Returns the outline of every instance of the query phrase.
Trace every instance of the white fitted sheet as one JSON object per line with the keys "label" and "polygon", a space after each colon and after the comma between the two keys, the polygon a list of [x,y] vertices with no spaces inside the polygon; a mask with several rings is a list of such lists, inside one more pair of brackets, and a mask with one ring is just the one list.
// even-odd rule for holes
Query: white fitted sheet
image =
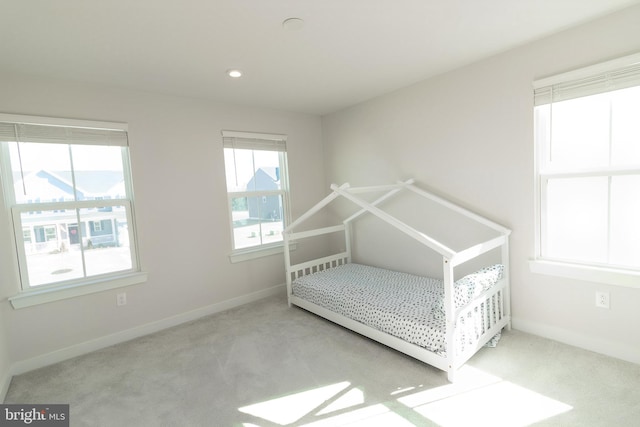
{"label": "white fitted sheet", "polygon": [[[344,265],[298,278],[292,284],[293,295],[376,329],[444,356],[446,355],[446,323],[443,308],[444,289],[442,280],[420,276],[354,263]],[[482,271],[481,275],[470,275],[456,282],[454,299],[457,307],[461,307],[475,295],[493,284],[501,277],[502,266],[494,266]],[[467,317],[459,319],[460,326],[457,343],[462,350],[466,343],[472,344],[483,331],[483,323]],[[485,308],[472,315],[484,316]],[[490,280],[486,281],[487,271],[491,274]]]}

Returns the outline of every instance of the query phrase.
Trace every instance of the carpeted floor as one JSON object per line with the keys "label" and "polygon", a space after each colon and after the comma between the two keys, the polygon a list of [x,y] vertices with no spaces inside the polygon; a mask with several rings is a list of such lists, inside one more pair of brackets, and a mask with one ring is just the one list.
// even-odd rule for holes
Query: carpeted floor
{"label": "carpeted floor", "polygon": [[444,373],[297,308],[288,308],[284,297],[273,297],[264,300],[15,377],[8,392],[5,403],[70,403],[71,426],[216,426],[270,427],[279,426],[508,426],[640,426],[640,365],[624,362],[516,331],[504,332],[497,348],[484,348],[461,370],[456,384],[449,384]]}

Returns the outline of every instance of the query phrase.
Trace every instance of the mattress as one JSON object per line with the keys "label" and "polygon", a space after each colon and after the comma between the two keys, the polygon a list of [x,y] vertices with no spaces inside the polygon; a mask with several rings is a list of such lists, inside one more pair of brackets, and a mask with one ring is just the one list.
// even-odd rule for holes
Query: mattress
{"label": "mattress", "polygon": [[[443,308],[444,288],[442,280],[420,276],[354,263],[350,263],[320,272],[300,277],[292,283],[292,291],[295,296],[426,349],[442,356],[446,356],[446,321]],[[481,292],[495,284],[502,274],[502,266],[496,265],[470,275],[456,282],[454,297],[456,307],[461,307]],[[483,322],[478,320],[486,313],[484,307],[477,315],[478,319],[458,319],[468,325],[461,327],[457,344],[462,350],[466,343],[472,344],[483,331]]]}

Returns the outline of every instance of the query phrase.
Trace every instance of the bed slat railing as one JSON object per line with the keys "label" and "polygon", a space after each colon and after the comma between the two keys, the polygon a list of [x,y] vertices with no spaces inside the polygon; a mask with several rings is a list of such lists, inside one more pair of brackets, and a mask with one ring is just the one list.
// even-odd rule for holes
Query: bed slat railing
{"label": "bed slat railing", "polygon": [[[470,303],[459,309],[458,309],[454,317],[459,318],[467,314],[471,310],[483,303],[489,301],[491,297],[497,295],[497,294],[502,295],[505,289],[505,283],[504,278],[499,280],[494,286],[487,290],[483,292],[473,299]],[[500,307],[502,303],[502,300],[496,305],[496,309]],[[501,314],[500,318],[504,316],[504,312],[502,310],[498,310]]]}
{"label": "bed slat railing", "polygon": [[[303,276],[343,265],[348,263],[348,252],[341,252],[343,253],[336,254],[322,258],[312,260],[307,262],[291,265],[288,270],[287,273],[289,281],[293,281]],[[291,293],[291,289],[289,289],[289,294]]]}
{"label": "bed slat railing", "polygon": [[[456,313],[456,334],[460,334],[464,332],[466,338],[464,348],[457,347],[454,349],[455,355],[455,368],[460,366],[476,353],[477,349],[489,342],[502,328],[506,326],[510,319],[504,310],[504,304],[506,289],[506,282],[503,278],[497,285],[483,293],[466,306]],[[468,342],[471,336],[471,340],[474,344]],[[470,321],[475,318],[476,322]],[[456,338],[455,342],[459,342]]]}

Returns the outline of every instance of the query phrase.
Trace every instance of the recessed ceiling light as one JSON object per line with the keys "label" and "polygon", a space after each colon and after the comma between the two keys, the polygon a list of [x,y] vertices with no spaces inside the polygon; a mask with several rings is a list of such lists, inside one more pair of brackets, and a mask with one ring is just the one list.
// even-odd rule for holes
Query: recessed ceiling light
{"label": "recessed ceiling light", "polygon": [[230,69],[228,70],[227,71],[227,75],[232,78],[240,78],[242,75],[243,74],[241,70],[237,69]]}
{"label": "recessed ceiling light", "polygon": [[304,20],[300,18],[298,18],[292,17],[285,20],[284,20],[282,24],[284,29],[291,31],[301,30],[304,26]]}

